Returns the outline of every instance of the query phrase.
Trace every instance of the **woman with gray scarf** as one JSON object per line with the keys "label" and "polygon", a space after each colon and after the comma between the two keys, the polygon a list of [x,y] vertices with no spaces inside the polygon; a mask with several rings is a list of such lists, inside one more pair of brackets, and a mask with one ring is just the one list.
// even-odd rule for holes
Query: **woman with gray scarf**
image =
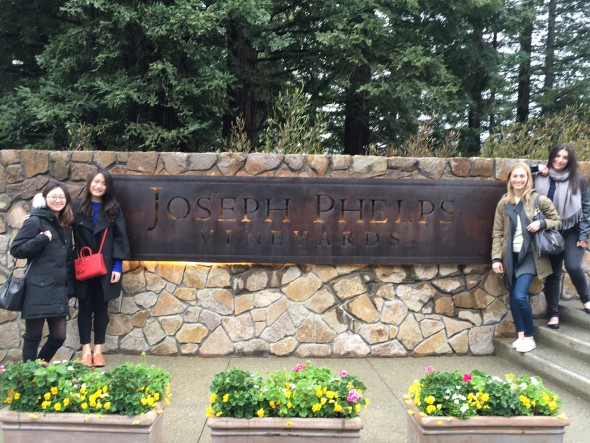
{"label": "woman with gray scarf", "polygon": [[555,329],[559,329],[559,303],[561,292],[562,267],[565,260],[565,267],[578,294],[586,313],[590,314],[590,301],[589,286],[581,263],[587,246],[590,233],[590,196],[585,178],[580,173],[574,149],[571,144],[558,144],[550,150],[547,166],[539,166],[539,173],[535,178],[535,188],[539,194],[548,196],[554,204],[562,220],[562,233],[565,239],[565,249],[563,253],[550,256],[553,273],[546,278],[544,290],[547,303],[548,327]]}

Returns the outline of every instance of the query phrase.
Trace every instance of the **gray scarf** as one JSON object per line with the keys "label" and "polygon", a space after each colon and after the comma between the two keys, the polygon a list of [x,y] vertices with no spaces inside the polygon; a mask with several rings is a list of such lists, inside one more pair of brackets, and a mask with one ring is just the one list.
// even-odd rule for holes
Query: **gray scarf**
{"label": "gray scarf", "polygon": [[550,183],[550,179],[554,180],[556,187],[553,199],[553,203],[557,210],[562,222],[562,229],[569,229],[576,225],[583,217],[580,186],[575,194],[571,190],[569,179],[569,169],[562,172],[555,171],[552,167],[550,169],[548,178],[539,174],[535,177],[535,189],[541,194],[547,196],[549,191]]}

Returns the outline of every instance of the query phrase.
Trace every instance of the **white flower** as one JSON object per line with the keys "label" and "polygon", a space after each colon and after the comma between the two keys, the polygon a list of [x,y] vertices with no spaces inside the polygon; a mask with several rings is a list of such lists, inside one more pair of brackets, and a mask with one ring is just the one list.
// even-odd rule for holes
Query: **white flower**
{"label": "white flower", "polygon": [[454,402],[455,404],[459,404],[461,402],[457,399],[455,399]]}
{"label": "white flower", "polygon": [[531,381],[531,382],[533,385],[534,386],[538,386],[539,384],[539,383],[536,378],[532,377],[530,377]]}
{"label": "white flower", "polygon": [[468,404],[463,404],[460,409],[461,411],[461,412],[465,413],[469,408]]}
{"label": "white flower", "polygon": [[68,372],[69,371],[73,371],[74,370],[73,365],[72,367],[71,365],[67,367]]}
{"label": "white flower", "polygon": [[527,384],[523,382],[523,383],[520,384],[520,389],[525,390],[526,390],[528,385]]}

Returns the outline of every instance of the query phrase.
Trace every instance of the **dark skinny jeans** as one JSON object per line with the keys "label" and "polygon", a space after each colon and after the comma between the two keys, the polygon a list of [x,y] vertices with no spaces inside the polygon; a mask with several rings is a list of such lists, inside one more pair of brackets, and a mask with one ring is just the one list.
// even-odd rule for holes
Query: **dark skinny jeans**
{"label": "dark skinny jeans", "polygon": [[563,253],[549,257],[551,262],[553,273],[547,277],[545,281],[544,292],[547,304],[547,318],[554,317],[559,317],[559,304],[561,293],[562,268],[565,260],[565,268],[571,279],[572,283],[576,289],[582,303],[586,303],[590,301],[588,291],[588,283],[582,265],[582,260],[585,252],[585,248],[577,247],[578,233],[575,228],[563,231],[563,235],[565,239],[565,249]]}
{"label": "dark skinny jeans", "polygon": [[105,302],[102,289],[99,279],[93,279],[88,282],[86,294],[84,298],[79,300],[78,320],[78,324],[80,339],[80,343],[83,345],[91,343],[91,337],[92,329],[94,332],[94,344],[105,344],[107,326],[109,322],[108,307],[108,302]]}

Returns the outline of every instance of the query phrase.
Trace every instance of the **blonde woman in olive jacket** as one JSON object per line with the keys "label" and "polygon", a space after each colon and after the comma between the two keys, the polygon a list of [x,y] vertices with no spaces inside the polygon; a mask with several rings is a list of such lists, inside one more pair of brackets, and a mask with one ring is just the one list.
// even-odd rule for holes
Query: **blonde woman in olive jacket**
{"label": "blonde woman in olive jacket", "polygon": [[510,307],[519,338],[512,345],[518,352],[529,352],[535,348],[533,317],[531,306],[528,297],[528,290],[535,276],[542,279],[551,274],[552,270],[548,256],[538,256],[534,239],[535,232],[544,229],[561,229],[561,222],[558,214],[550,199],[540,195],[539,208],[545,217],[545,221],[533,221],[535,210],[535,201],[537,194],[532,190],[533,182],[531,171],[526,163],[517,163],[509,170],[507,182],[507,192],[500,200],[496,209],[492,237],[492,270],[498,274],[502,274],[510,291]]}

